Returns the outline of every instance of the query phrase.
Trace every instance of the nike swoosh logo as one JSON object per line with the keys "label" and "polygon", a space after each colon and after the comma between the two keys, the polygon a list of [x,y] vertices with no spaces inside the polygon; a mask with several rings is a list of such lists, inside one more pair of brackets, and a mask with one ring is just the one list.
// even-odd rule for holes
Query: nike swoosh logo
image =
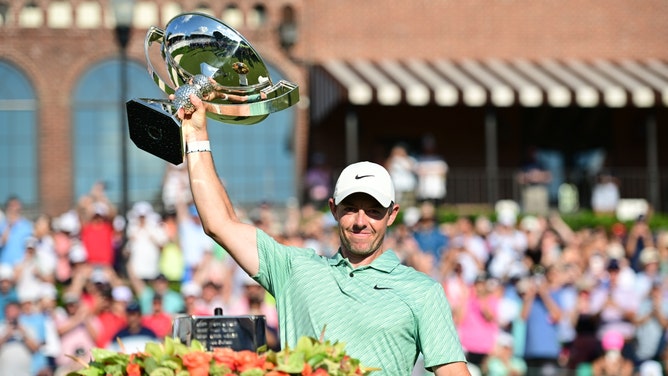
{"label": "nike swoosh logo", "polygon": [[389,290],[393,288],[390,287],[383,287],[376,285],[374,285],[374,289],[377,290]]}
{"label": "nike swoosh logo", "polygon": [[362,179],[367,177],[371,177],[375,175],[356,175],[355,178],[357,180]]}

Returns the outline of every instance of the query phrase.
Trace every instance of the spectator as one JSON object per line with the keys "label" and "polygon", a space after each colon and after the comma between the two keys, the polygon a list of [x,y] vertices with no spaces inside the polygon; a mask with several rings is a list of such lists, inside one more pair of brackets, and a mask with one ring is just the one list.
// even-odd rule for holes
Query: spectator
{"label": "spectator", "polygon": [[312,164],[307,171],[304,181],[305,187],[305,191],[307,195],[307,202],[318,208],[322,207],[326,204],[327,200],[330,196],[332,187],[332,174],[331,169],[327,163],[326,157],[323,153],[315,152],[312,157]]}
{"label": "spectator", "polygon": [[34,376],[33,361],[33,354],[39,350],[40,343],[32,327],[24,324],[20,306],[18,301],[9,301],[5,306],[4,319],[0,324],[0,375],[25,376]]}
{"label": "spectator", "polygon": [[626,256],[630,262],[633,269],[637,271],[640,269],[640,262],[639,260],[641,251],[645,248],[650,247],[654,247],[654,238],[646,219],[645,215],[640,215],[632,225],[627,237],[625,246]]}
{"label": "spectator", "polygon": [[530,281],[523,272],[513,272],[512,277],[507,281],[503,287],[503,293],[500,298],[499,307],[499,326],[501,331],[509,333],[513,338],[513,355],[523,358],[525,350],[526,336],[526,322],[522,318],[521,313],[524,295],[527,290]]}
{"label": "spectator", "polygon": [[436,139],[431,135],[426,135],[422,141],[422,153],[417,159],[417,163],[415,169],[417,175],[418,181],[416,196],[419,201],[431,201],[436,207],[443,203],[447,192],[446,184],[449,167],[443,157],[437,154],[436,145]]}
{"label": "spectator", "polygon": [[208,282],[212,282],[220,287],[220,297],[223,302],[228,302],[234,293],[233,279],[234,271],[238,267],[234,261],[221,255],[224,251],[219,245],[214,244],[211,249],[207,249],[204,253],[201,261],[192,278],[196,282],[203,286]]}
{"label": "spectator", "polygon": [[540,163],[538,156],[538,150],[534,147],[530,147],[527,152],[527,158],[517,176],[517,181],[522,190],[521,195],[522,209],[524,213],[536,215],[546,215],[551,205],[556,203],[556,189],[559,185],[550,184],[552,180],[552,174],[544,165]]}
{"label": "spectator", "polygon": [[[127,320],[125,325],[112,336],[118,340],[110,344],[109,348],[116,351],[123,351],[126,353],[132,353],[144,350],[147,343],[152,342],[157,342],[158,338],[153,331],[142,324],[142,319],[141,308],[137,302],[131,301],[125,307],[125,311]],[[122,342],[122,348],[120,345]]]}
{"label": "spectator", "polygon": [[5,202],[5,214],[4,219],[0,219],[0,263],[14,266],[23,260],[25,251],[25,245],[26,239],[32,235],[33,229],[33,223],[23,216],[23,209],[21,200],[18,197],[12,196]]}
{"label": "spectator", "polygon": [[65,293],[62,298],[63,306],[57,308],[54,314],[56,327],[61,341],[61,353],[56,359],[57,370],[55,375],[62,375],[82,368],[81,363],[75,361],[68,356],[74,356],[86,362],[90,357],[90,350],[96,346],[95,339],[97,336],[97,329],[94,321],[94,317],[88,307],[82,303],[79,295],[72,293]]}
{"label": "spectator", "polygon": [[45,278],[43,276],[39,267],[39,262],[36,249],[37,245],[37,239],[33,237],[27,237],[25,245],[25,250],[23,258],[15,267],[16,288],[20,294],[26,292],[39,291],[41,285]]}
{"label": "spectator", "polygon": [[526,374],[527,370],[527,363],[520,357],[513,354],[513,336],[505,332],[500,332],[497,337],[494,351],[490,355],[486,357],[481,368],[484,374],[488,376],[522,376]]}
{"label": "spectator", "polygon": [[602,351],[598,334],[600,322],[600,317],[592,305],[591,292],[596,282],[593,278],[584,277],[577,283],[578,294],[575,309],[568,313],[568,317],[575,329],[575,336],[571,344],[567,349],[567,368],[574,371],[587,367],[602,354]]}
{"label": "spectator", "polygon": [[185,202],[181,202],[177,204],[177,215],[179,244],[183,254],[185,263],[185,273],[183,281],[190,281],[199,265],[200,266],[205,253],[213,248],[213,240],[205,234],[202,225],[198,212],[194,204],[189,204]]}
{"label": "spectator", "polygon": [[88,222],[96,215],[100,212],[104,212],[104,215],[113,218],[116,214],[116,207],[111,202],[107,196],[106,191],[106,182],[98,181],[92,185],[90,190],[87,194],[80,197],[77,203],[76,211],[82,224]]}
{"label": "spectator", "polygon": [[634,352],[632,348],[632,343],[635,337],[635,326],[634,324],[635,316],[639,306],[639,302],[637,294],[634,290],[632,284],[623,284],[621,276],[622,273],[619,261],[615,259],[611,259],[608,264],[607,269],[608,279],[601,283],[592,294],[593,304],[595,308],[600,315],[601,323],[598,334],[601,338],[609,331],[614,331],[624,337],[625,341],[623,351],[625,356],[632,359]]}
{"label": "spectator", "polygon": [[19,292],[19,300],[21,312],[19,320],[20,324],[32,333],[34,341],[37,347],[32,353],[31,372],[34,375],[48,375],[49,364],[46,355],[43,350],[43,346],[46,342],[47,336],[47,318],[37,304],[39,297],[39,288],[32,290],[24,290]]}
{"label": "spectator", "polygon": [[82,243],[87,253],[86,261],[89,265],[113,268],[115,260],[114,238],[115,234],[109,207],[104,202],[95,202],[92,215],[89,221],[83,222],[80,237]]}
{"label": "spectator", "polygon": [[480,367],[486,357],[492,353],[499,330],[498,313],[499,297],[492,293],[490,283],[492,280],[488,278],[486,274],[481,273],[476,279],[468,295],[468,299],[459,303],[463,306],[463,310],[460,314],[462,319],[457,326],[457,330],[463,347],[466,352],[468,362]]}
{"label": "spectator", "polygon": [[536,270],[524,295],[521,317],[526,321],[526,340],[524,357],[529,368],[528,376],[543,375],[547,372],[555,372],[559,366],[558,362],[561,352],[561,345],[559,341],[559,328],[558,324],[561,319],[562,311],[560,298],[561,286],[558,276],[558,270],[554,267],[549,267],[545,273]]}
{"label": "spectator", "polygon": [[128,275],[131,271],[138,278],[145,280],[151,280],[157,277],[160,272],[159,262],[161,249],[167,243],[167,237],[165,232],[162,227],[160,216],[154,212],[153,208],[148,202],[142,201],[134,204],[132,209],[128,215],[129,220],[127,229],[128,243],[126,247],[128,262],[127,268]]}
{"label": "spectator", "polygon": [[[397,254],[402,263],[405,263],[412,255],[421,251],[420,247],[415,238],[411,227],[404,223],[397,223],[391,230],[392,234],[388,238],[388,247],[391,247]],[[442,259],[442,264],[444,263]]]}
{"label": "spectator", "polygon": [[182,284],[181,289],[181,293],[184,298],[184,314],[190,316],[207,315],[211,315],[212,313],[208,308],[201,304],[202,287],[197,283],[193,281],[189,281]]}
{"label": "spectator", "polygon": [[[54,250],[56,257],[55,281],[66,285],[72,277],[71,253],[76,244],[80,246],[80,242],[78,236],[80,225],[78,216],[74,210],[72,210],[60,215],[55,221],[54,226],[56,230],[53,235],[54,245]],[[87,257],[86,250],[82,248],[74,252],[80,252],[74,255],[76,260]]]}
{"label": "spectator", "polygon": [[415,193],[417,185],[417,181],[416,170],[417,162],[415,158],[408,154],[407,147],[403,144],[397,144],[391,149],[390,154],[385,162],[385,166],[391,176],[395,189],[395,196],[398,203],[403,207],[409,207],[415,205]]}
{"label": "spectator", "polygon": [[161,340],[165,337],[171,334],[173,320],[174,316],[164,311],[163,306],[163,297],[159,294],[155,294],[152,299],[152,308],[150,312],[151,313],[143,314],[141,322],[143,326],[154,332],[157,337]]}
{"label": "spectator", "polygon": [[42,280],[52,283],[55,283],[55,273],[57,262],[57,258],[55,249],[55,245],[53,237],[53,230],[51,217],[45,214],[41,214],[34,220],[34,230],[33,234],[36,241],[36,257],[38,262],[37,266]]}
{"label": "spectator", "polygon": [[592,190],[591,205],[594,212],[601,215],[614,215],[620,199],[620,191],[618,179],[605,170],[598,175],[597,180]]}
{"label": "spectator", "polygon": [[648,361],[644,361],[638,368],[638,376],[663,376],[664,374],[663,369],[660,362],[652,360]]}
{"label": "spectator", "polygon": [[164,207],[167,212],[175,212],[178,202],[187,202],[192,200],[192,194],[189,186],[187,168],[187,163],[185,162],[179,165],[166,164],[165,174],[163,179],[162,194],[162,202]]}
{"label": "spectator", "polygon": [[528,239],[525,233],[516,228],[516,224],[517,220],[515,214],[504,212],[499,215],[498,222],[489,235],[487,244],[489,244],[491,255],[488,264],[488,268],[491,275],[502,280],[508,278],[510,272],[517,262],[521,261],[528,246]]}
{"label": "spectator", "polygon": [[635,283],[636,287],[635,289],[641,299],[648,295],[653,285],[663,282],[660,273],[660,255],[658,249],[651,247],[647,247],[641,251],[639,261],[642,269],[635,275]]}
{"label": "spectator", "polygon": [[622,349],[625,343],[624,335],[611,329],[602,337],[602,346],[605,353],[594,361],[592,365],[592,372],[593,376],[604,376],[608,375],[627,376],[632,376],[634,372],[634,366],[632,361],[622,355]]}
{"label": "spectator", "polygon": [[441,231],[436,217],[435,208],[432,203],[426,202],[421,205],[421,216],[419,220],[413,228],[413,235],[418,244],[420,250],[432,256],[434,261],[434,266],[440,264],[441,256],[445,249],[447,249],[449,240],[447,236]]}
{"label": "spectator", "polygon": [[167,212],[163,218],[163,226],[166,237],[166,241],[161,250],[159,264],[160,273],[166,276],[169,281],[174,282],[180,282],[184,277],[185,271],[184,256],[179,242],[178,233],[178,226],[175,212]]}
{"label": "spectator", "polygon": [[57,304],[58,292],[56,286],[48,282],[44,282],[39,291],[39,299],[36,304],[41,312],[45,317],[45,342],[41,349],[47,359],[47,365],[49,373],[52,374],[56,371],[56,359],[62,351],[61,346],[61,340],[56,327],[55,309],[57,308]]}
{"label": "spectator", "polygon": [[475,230],[473,219],[466,216],[459,216],[456,223],[458,234],[455,238],[455,241],[460,244],[464,248],[474,257],[476,262],[480,264],[484,268],[489,260],[490,252],[485,241]]}
{"label": "spectator", "polygon": [[665,298],[661,282],[656,282],[651,285],[649,293],[641,298],[633,323],[636,327],[635,338],[635,356],[634,358],[636,365],[649,360],[659,360],[661,352],[665,346],[668,324],[668,302]]}
{"label": "spectator", "polygon": [[[452,315],[456,326],[458,326],[463,320],[466,309],[464,303],[469,301],[469,295],[471,291],[470,286],[464,278],[463,267],[461,263],[451,257],[443,259],[441,273],[444,277],[442,283],[448,300],[452,305]],[[449,255],[454,255],[454,253],[449,253]]]}
{"label": "spectator", "polygon": [[133,290],[138,299],[143,314],[148,314],[153,313],[153,308],[155,305],[154,297],[158,295],[161,297],[162,311],[168,314],[174,314],[182,311],[184,307],[183,298],[179,292],[170,289],[169,282],[164,274],[159,274],[147,284],[147,283],[130,273],[129,276],[131,285]]}
{"label": "spectator", "polygon": [[114,335],[127,324],[126,311],[127,303],[132,299],[132,295],[127,288],[117,288],[113,289],[109,284],[103,283],[97,285],[100,290],[99,298],[94,309],[96,320],[97,335],[95,339],[96,347],[102,348],[106,348],[115,341]]}
{"label": "spectator", "polygon": [[0,267],[0,320],[4,320],[5,306],[9,301],[18,301],[18,296],[17,291],[15,285],[14,272],[12,267],[8,264],[1,264]]}
{"label": "spectator", "polygon": [[212,315],[216,308],[222,308],[223,312],[227,312],[229,307],[223,300],[221,296],[221,292],[222,286],[212,281],[205,281],[202,286],[202,290],[201,295],[198,301],[199,309],[207,313],[207,315]]}

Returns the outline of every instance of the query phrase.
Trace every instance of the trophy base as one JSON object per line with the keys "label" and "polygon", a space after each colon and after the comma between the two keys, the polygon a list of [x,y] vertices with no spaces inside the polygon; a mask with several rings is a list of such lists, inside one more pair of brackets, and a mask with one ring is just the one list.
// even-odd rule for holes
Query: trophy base
{"label": "trophy base", "polygon": [[215,316],[183,316],[175,318],[173,322],[172,336],[180,340],[182,344],[190,345],[192,339],[197,339],[209,352],[215,348],[230,348],[236,351],[249,350],[254,352],[261,347],[266,345],[265,331],[266,327],[265,315],[229,316],[213,315]]}
{"label": "trophy base", "polygon": [[143,99],[133,99],[126,103],[129,131],[130,137],[137,147],[166,161],[176,165],[183,163],[183,149],[180,122],[174,117],[171,104],[157,100]]}

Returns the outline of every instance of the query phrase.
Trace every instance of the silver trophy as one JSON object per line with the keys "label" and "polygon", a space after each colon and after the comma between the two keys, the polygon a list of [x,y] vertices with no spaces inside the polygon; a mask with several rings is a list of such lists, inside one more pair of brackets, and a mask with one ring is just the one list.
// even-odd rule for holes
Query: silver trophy
{"label": "silver trophy", "polygon": [[[178,109],[183,108],[186,112],[194,110],[189,98],[194,93],[205,102],[208,117],[224,123],[243,125],[253,125],[263,120],[270,114],[287,108],[299,102],[299,92],[296,84],[283,80],[273,84],[263,60],[247,40],[235,30],[221,21],[205,14],[197,13],[183,13],[168,22],[164,31],[156,27],[149,28],[145,40],[145,49],[148,71],[154,81],[167,95],[174,94],[175,100],[138,98],[126,102],[130,137],[137,147],[176,165],[183,162],[184,149],[179,120],[176,116]],[[168,80],[164,80],[154,67],[151,57],[151,50],[159,47]]]}

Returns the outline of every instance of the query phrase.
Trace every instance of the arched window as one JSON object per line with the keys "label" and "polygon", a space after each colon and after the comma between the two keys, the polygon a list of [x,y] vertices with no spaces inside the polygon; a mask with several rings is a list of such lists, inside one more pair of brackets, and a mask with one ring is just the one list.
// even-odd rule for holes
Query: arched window
{"label": "arched window", "polygon": [[38,139],[36,121],[36,103],[34,90],[24,74],[9,64],[0,61],[0,77],[3,77],[3,83],[0,87],[0,200],[4,201],[11,196],[18,196],[26,207],[38,204]]}
{"label": "arched window", "polygon": [[[122,197],[121,186],[122,163],[120,142],[128,142],[128,198],[131,203],[141,200],[156,201],[160,190],[166,162],[137,148],[128,137],[123,141],[121,125],[128,127],[124,111],[121,115],[120,92],[120,60],[109,60],[93,66],[82,76],[75,89],[73,108],[73,161],[75,200],[87,193],[95,182],[104,181],[107,185],[107,192],[112,202],[119,203]],[[127,97],[123,102],[135,97],[164,98],[165,94],[159,90],[150,78],[145,67],[137,63],[128,62],[128,88]]]}

